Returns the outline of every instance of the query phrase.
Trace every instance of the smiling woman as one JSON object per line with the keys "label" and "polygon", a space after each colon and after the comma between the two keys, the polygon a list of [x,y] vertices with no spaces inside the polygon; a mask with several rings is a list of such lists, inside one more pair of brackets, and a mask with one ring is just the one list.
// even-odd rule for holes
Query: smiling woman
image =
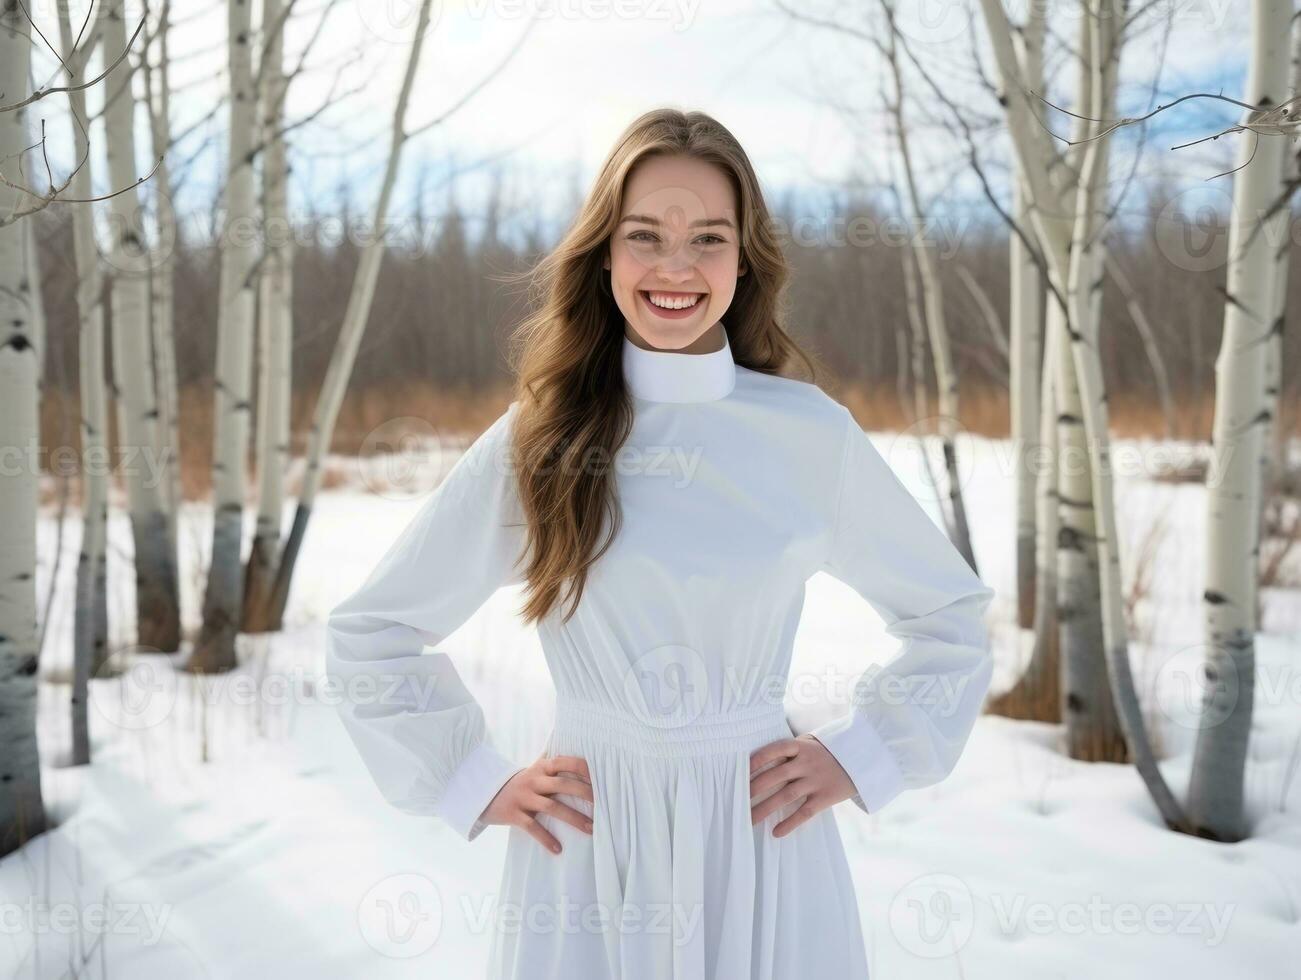
{"label": "smiling woman", "polygon": [[[400,691],[385,703],[344,704],[343,719],[387,798],[409,812],[438,815],[468,841],[494,823],[510,827],[489,971],[495,980],[653,980],[867,978],[859,908],[832,806],[845,799],[874,814],[903,791],[944,779],[963,749],[991,677],[983,613],[993,595],[899,482],[848,411],[815,385],[781,373],[798,352],[774,312],[786,274],[749,161],[728,131],[705,114],[662,110],[637,119],[618,144],[572,231],[540,268],[546,302],[526,325],[517,399],[463,457],[373,574],[330,618],[329,669],[343,681],[375,679],[373,690]],[[422,645],[438,645],[501,584],[526,584],[525,618],[534,621],[557,692],[555,723],[539,758],[525,766],[494,748],[483,712],[445,653],[421,654]],[[864,671],[848,714],[797,738],[785,716],[784,697],[807,579],[821,569],[846,581],[874,606],[904,649],[882,672]]]}

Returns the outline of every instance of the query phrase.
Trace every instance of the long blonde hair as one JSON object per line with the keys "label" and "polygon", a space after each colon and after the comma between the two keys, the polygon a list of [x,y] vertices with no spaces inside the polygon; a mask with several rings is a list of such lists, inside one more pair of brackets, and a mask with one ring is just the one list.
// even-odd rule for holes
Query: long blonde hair
{"label": "long blonde hair", "polygon": [[756,175],[742,147],[725,127],[704,112],[660,108],[641,115],[620,135],[572,225],[555,248],[524,276],[528,278],[533,310],[512,335],[509,354],[516,377],[514,397],[520,402],[514,424],[513,467],[527,526],[527,597],[520,616],[528,623],[544,617],[567,587],[568,620],[581,598],[588,569],[608,548],[622,523],[611,462],[631,429],[634,408],[623,378],[624,317],[614,299],[603,260],[621,216],[626,182],[636,164],[655,154],[684,155],[712,163],[730,177],[739,207],[741,262],[748,274],[738,278],[734,298],[723,318],[735,363],[762,373],[779,374],[798,356],[811,377],[818,372],[813,361],[784,330],[782,306],[790,269],[776,239]]}

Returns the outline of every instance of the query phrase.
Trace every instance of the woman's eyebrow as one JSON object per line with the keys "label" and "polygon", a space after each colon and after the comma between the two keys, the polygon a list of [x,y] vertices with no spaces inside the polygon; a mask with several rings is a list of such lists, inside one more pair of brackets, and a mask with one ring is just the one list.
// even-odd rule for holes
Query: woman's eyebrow
{"label": "woman's eyebrow", "polygon": [[[688,227],[724,226],[735,229],[733,222],[726,218],[707,218],[691,222]],[[650,215],[630,214],[623,217],[620,223],[633,222],[639,222],[657,226],[662,224],[661,219]]]}

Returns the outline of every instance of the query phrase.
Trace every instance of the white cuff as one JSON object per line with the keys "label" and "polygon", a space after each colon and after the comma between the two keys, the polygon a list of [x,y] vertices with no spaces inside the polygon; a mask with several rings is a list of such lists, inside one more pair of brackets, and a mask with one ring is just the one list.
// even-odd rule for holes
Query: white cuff
{"label": "white cuff", "polygon": [[850,777],[859,793],[851,800],[867,813],[876,813],[904,789],[903,774],[875,727],[862,713],[852,710],[839,717],[816,727],[809,733],[818,739],[834,756]]}
{"label": "white cuff", "polygon": [[453,773],[445,788],[437,813],[467,841],[473,841],[488,825],[479,819],[508,779],[523,768],[498,752],[484,740],[469,753]]}

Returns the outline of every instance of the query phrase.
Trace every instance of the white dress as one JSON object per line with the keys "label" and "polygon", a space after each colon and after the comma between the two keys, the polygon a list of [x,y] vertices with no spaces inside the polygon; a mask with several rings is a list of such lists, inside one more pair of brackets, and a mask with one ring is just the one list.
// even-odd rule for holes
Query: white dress
{"label": "white dress", "polygon": [[[821,568],[850,585],[873,606],[902,647],[886,665],[868,667],[855,683],[852,710],[813,730],[853,779],[856,806],[874,814],[902,791],[938,782],[951,771],[975,722],[992,673],[983,614],[993,595],[894,474],[848,411],[815,386],[735,365],[730,346],[706,355],[643,350],[624,338],[623,369],[635,406],[635,424],[616,465],[623,528],[590,572],[580,605],[567,623],[555,608],[537,627],[556,692],[556,715],[544,752],[582,756],[588,763],[596,804],[563,793],[557,798],[595,819],[591,836],[545,813],[537,818],[563,845],[559,856],[511,826],[491,941],[491,980],[781,980],[868,977],[866,954],[851,875],[831,808],[779,839],[771,829],[799,806],[791,802],[752,826],[749,755],[768,742],[794,737],[782,704],[807,579]],[[523,546],[522,517],[507,446],[516,401],[467,450],[363,585],[330,613],[327,674],[347,692],[358,679],[376,678],[379,696],[341,703],[342,719],[385,799],[406,812],[438,816],[470,842],[486,827],[478,818],[508,778],[533,760],[506,758],[495,748],[483,713],[444,652],[421,653],[453,632],[500,586],[524,581],[513,562]]]}

